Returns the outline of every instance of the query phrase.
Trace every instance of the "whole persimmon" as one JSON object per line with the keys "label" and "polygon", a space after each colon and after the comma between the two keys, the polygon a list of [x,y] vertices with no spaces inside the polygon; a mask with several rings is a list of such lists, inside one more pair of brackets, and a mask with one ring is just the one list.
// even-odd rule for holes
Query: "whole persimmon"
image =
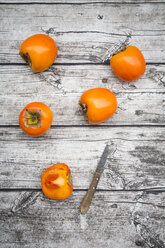
{"label": "whole persimmon", "polygon": [[45,195],[49,198],[59,200],[68,198],[72,193],[73,189],[72,178],[70,169],[66,164],[62,163],[58,163],[46,169],[43,173],[41,178],[42,190]]}
{"label": "whole persimmon", "polygon": [[137,47],[133,46],[128,46],[125,50],[118,53],[112,56],[110,63],[112,69],[115,74],[121,79],[128,82],[137,80],[139,78],[144,74],[146,66],[145,60],[143,55],[139,49]]}
{"label": "whole persimmon", "polygon": [[36,72],[40,72],[45,70],[50,67],[53,63],[57,55],[58,51],[57,45],[53,39],[47,35],[41,34],[37,34],[28,38],[21,44],[19,53],[20,55],[31,68],[32,70]]}
{"label": "whole persimmon", "polygon": [[19,124],[23,131],[29,135],[34,136],[39,136],[45,133],[50,127],[53,119],[53,115],[52,112],[48,106],[43,103],[39,102],[31,102],[33,103],[29,103],[21,112],[19,116]]}
{"label": "whole persimmon", "polygon": [[94,88],[84,92],[81,97],[79,103],[83,110],[83,111],[87,116],[89,123],[94,124],[98,124],[105,121],[113,115],[117,108],[117,100],[115,95],[109,90],[105,88]]}

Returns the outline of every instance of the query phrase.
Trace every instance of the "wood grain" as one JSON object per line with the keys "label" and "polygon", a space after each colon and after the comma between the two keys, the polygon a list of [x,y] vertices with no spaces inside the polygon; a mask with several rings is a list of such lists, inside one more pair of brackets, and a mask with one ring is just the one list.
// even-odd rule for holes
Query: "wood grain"
{"label": "wood grain", "polygon": [[125,83],[120,81],[112,72],[109,66],[97,65],[88,65],[66,66],[58,65],[50,68],[49,70],[42,73],[34,73],[26,66],[1,66],[0,69],[0,103],[1,107],[4,111],[0,113],[0,125],[18,125],[18,117],[20,112],[29,102],[38,101],[44,102],[46,104],[52,109],[54,116],[53,125],[89,125],[85,119],[78,102],[82,93],[91,88],[100,87],[107,88],[113,91],[116,95],[118,103],[118,108],[116,113],[107,121],[101,125],[164,125],[165,115],[164,106],[165,66],[157,66],[151,65],[147,67],[145,75],[137,81],[132,83]]}
{"label": "wood grain", "polygon": [[71,5],[78,4],[98,4],[102,3],[111,4],[124,4],[122,5],[129,3],[133,4],[142,3],[142,4],[149,3],[164,3],[165,1],[165,0],[158,1],[154,0],[116,0],[118,1],[110,0],[89,0],[91,1],[87,0],[0,0],[1,5],[2,4],[6,3],[17,4],[32,4],[36,3],[41,4],[73,4]]}
{"label": "wood grain", "polygon": [[0,26],[0,40],[1,46],[0,63],[23,63],[19,55],[19,47],[23,40],[32,35],[38,33],[44,33],[50,35],[57,43],[59,51],[56,63],[103,63],[103,58],[106,53],[110,54],[119,46],[122,44],[128,35],[130,44],[135,45],[142,51],[148,63],[165,63],[165,55],[164,51],[165,47],[164,38],[165,33],[164,26],[164,3],[154,4],[121,4],[95,3],[83,5],[79,4],[49,5],[42,5],[38,4],[30,5],[0,5],[0,12],[1,19]]}
{"label": "wood grain", "polygon": [[59,162],[63,162],[69,165],[71,169],[73,178],[74,189],[86,189],[89,187],[92,177],[106,144],[109,143],[111,148],[116,152],[108,158],[105,168],[97,189],[115,189],[119,190],[126,189],[132,190],[139,189],[165,187],[164,174],[165,176],[165,156],[164,152],[165,136],[165,129],[160,127],[155,128],[137,127],[85,127],[70,127],[66,128],[62,127],[51,128],[45,135],[37,138],[33,138],[25,135],[20,128],[0,128],[0,162],[1,166],[0,175],[0,188],[33,188],[40,189],[41,185],[40,181],[42,172],[48,167]]}
{"label": "wood grain", "polygon": [[[83,248],[97,247],[134,248],[140,246],[146,248],[151,247],[160,248],[164,248],[165,235],[163,231],[165,226],[164,217],[164,211],[165,193],[160,193],[158,198],[156,194],[152,194],[141,192],[96,192],[90,210],[86,216],[80,215],[79,206],[85,192],[74,192],[70,198],[64,201],[54,201],[44,197],[42,193],[39,193],[34,200],[34,192],[0,192],[0,197],[1,201],[0,208],[0,236],[2,248],[19,248],[21,247],[32,248],[38,247],[43,248],[47,247],[52,248],[74,247]],[[16,211],[12,211],[13,207],[17,204],[20,198],[25,200],[31,197],[33,198],[32,202],[25,206]]]}
{"label": "wood grain", "polygon": [[[165,202],[165,136],[164,121],[165,53],[164,30],[165,16],[165,1],[143,0],[109,1],[89,0],[39,0],[0,0],[0,104],[1,108],[0,117],[0,247],[5,248],[92,248],[104,247],[123,248],[135,248],[139,247],[165,248],[165,218],[164,214]],[[18,54],[20,44],[25,39],[35,33],[43,33],[51,36],[57,43],[59,51],[55,64],[48,71],[38,74],[33,72],[25,65]],[[85,120],[77,103],[82,93],[86,90],[95,87],[107,87],[116,94],[119,106],[117,112],[110,120],[99,126],[89,126]],[[110,70],[108,55],[126,41],[130,44],[135,45],[141,49],[148,65],[145,75],[135,83],[124,83],[117,79]],[[64,162],[70,166],[73,176],[74,190],[71,197],[63,201],[54,201],[47,198],[42,194],[40,181],[42,172],[48,167],[58,162]],[[18,116],[22,108],[31,101],[41,101],[49,105],[54,114],[53,126],[43,137],[33,138],[25,135],[18,126]],[[107,142],[114,152],[107,160],[105,169],[100,181],[89,211],[86,216],[80,215],[80,204],[88,188],[100,157]]]}

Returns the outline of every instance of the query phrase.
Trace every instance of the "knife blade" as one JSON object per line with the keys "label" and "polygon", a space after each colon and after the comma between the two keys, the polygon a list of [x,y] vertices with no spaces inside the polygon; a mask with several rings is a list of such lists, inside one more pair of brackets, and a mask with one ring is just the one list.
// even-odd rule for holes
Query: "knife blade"
{"label": "knife blade", "polygon": [[106,161],[110,151],[109,149],[109,145],[107,144],[104,149],[103,153],[98,164],[95,172],[91,183],[88,190],[83,199],[80,206],[80,211],[82,214],[86,214],[89,208],[91,203],[99,181],[102,173],[104,169]]}

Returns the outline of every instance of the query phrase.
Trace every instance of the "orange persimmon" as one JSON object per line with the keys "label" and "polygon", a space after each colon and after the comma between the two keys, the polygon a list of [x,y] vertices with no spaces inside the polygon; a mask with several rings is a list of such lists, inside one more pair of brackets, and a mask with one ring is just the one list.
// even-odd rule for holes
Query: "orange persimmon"
{"label": "orange persimmon", "polygon": [[41,180],[42,188],[43,193],[49,198],[58,200],[68,198],[72,193],[73,189],[72,178],[71,173],[69,168],[66,164],[62,163],[58,163],[60,164],[56,164],[48,168],[43,172]]}
{"label": "orange persimmon", "polygon": [[97,124],[102,122],[106,120],[113,115],[117,108],[117,102],[116,97],[110,90],[103,88],[95,88],[88,90],[82,94],[81,98],[79,103],[82,108],[84,113],[86,113],[87,117],[89,122],[93,124]]}
{"label": "orange persimmon", "polygon": [[41,34],[37,34],[28,38],[21,44],[19,53],[20,55],[31,68],[32,70],[36,72],[40,72],[45,70],[50,67],[53,63],[57,55],[58,50],[57,46],[55,42],[52,38],[47,35]]}
{"label": "orange persimmon", "polygon": [[45,133],[50,127],[53,119],[53,115],[52,112],[48,106],[43,103],[39,102],[31,102],[33,103],[29,103],[21,112],[19,116],[19,124],[23,131],[29,135],[34,136],[39,136]]}
{"label": "orange persimmon", "polygon": [[125,50],[117,53],[118,54],[113,55],[110,61],[110,65],[114,73],[121,79],[125,81],[132,81],[136,80],[142,76],[144,74],[146,66],[145,60],[143,55],[139,49],[137,47],[133,46],[128,46]]}

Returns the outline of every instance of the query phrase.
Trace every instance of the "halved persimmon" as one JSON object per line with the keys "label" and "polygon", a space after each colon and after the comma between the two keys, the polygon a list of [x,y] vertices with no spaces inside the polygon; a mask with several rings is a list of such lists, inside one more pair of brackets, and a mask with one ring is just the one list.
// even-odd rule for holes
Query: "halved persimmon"
{"label": "halved persimmon", "polygon": [[71,172],[69,168],[66,164],[62,163],[58,163],[60,164],[56,164],[48,168],[43,172],[41,180],[42,186],[42,190],[45,195],[49,198],[58,200],[67,198],[72,194],[73,188]]}

